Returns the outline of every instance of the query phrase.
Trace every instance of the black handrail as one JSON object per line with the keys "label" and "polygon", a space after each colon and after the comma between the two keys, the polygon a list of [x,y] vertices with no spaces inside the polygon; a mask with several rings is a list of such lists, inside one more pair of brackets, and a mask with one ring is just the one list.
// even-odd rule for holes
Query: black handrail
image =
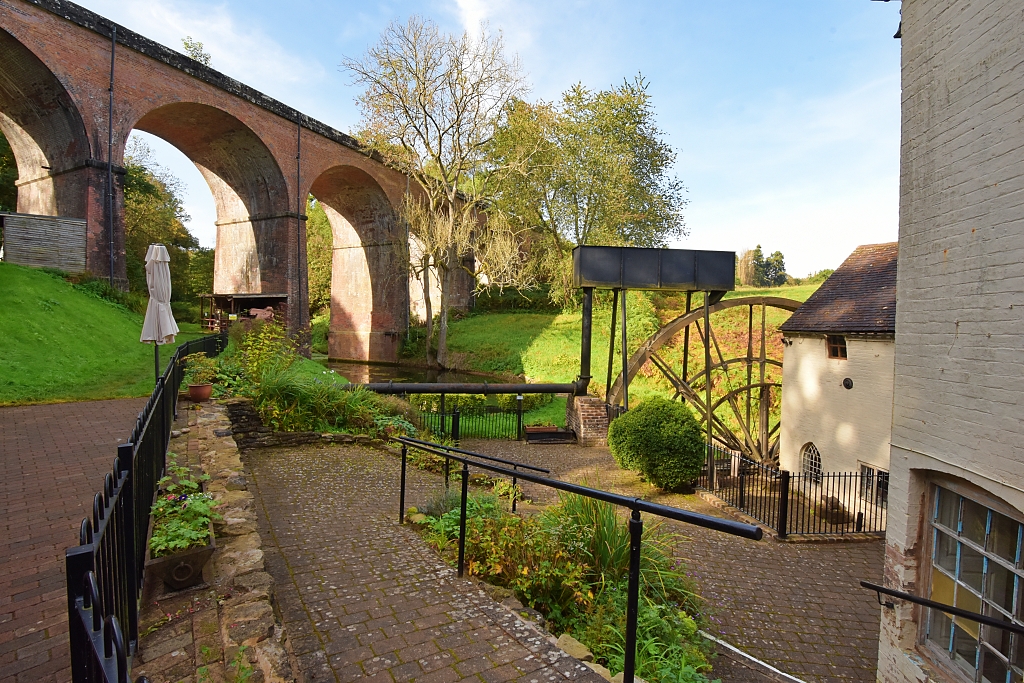
{"label": "black handrail", "polygon": [[[962,609],[954,606],[934,601],[866,581],[861,580],[860,585],[879,594],[885,594],[903,600],[927,607],[983,624],[990,627],[997,628],[1024,636],[1024,626],[1018,625],[1011,622],[1002,621],[996,618]],[[879,595],[879,602],[882,606],[891,607],[895,606],[890,602],[883,603]]]}
{"label": "black handrail", "polygon": [[178,346],[145,406],[138,416],[127,442],[118,446],[111,471],[106,474],[101,491],[94,496],[91,517],[83,520],[79,529],[79,545],[67,549],[65,554],[72,678],[73,683],[128,683],[130,661],[138,646],[140,600],[143,586],[147,536],[151,506],[162,474],[176,408],[176,401],[183,375],[180,358],[199,351],[215,356],[226,347],[227,337],[222,334],[189,341]]}
{"label": "black handrail", "polygon": [[462,486],[457,576],[463,577],[465,565],[465,546],[469,469],[470,465],[498,474],[518,478],[551,488],[599,500],[631,509],[628,525],[630,538],[629,576],[628,581],[626,639],[624,657],[623,683],[634,683],[641,551],[643,524],[640,513],[645,512],[754,540],[761,540],[763,530],[757,526],[709,516],[566,482],[515,469],[510,470],[485,461],[496,459],[489,456],[406,437],[398,437],[398,441],[402,443],[402,458],[400,502],[400,523],[404,523],[404,509],[407,459],[407,449],[411,447],[446,458],[462,463]]}
{"label": "black handrail", "polygon": [[454,453],[457,453],[494,462],[498,462],[516,467],[549,474],[550,470],[548,469],[514,461],[506,459],[490,456],[469,451],[458,448],[421,440],[410,437],[402,437],[400,440],[411,445],[421,445],[429,447],[433,447]]}

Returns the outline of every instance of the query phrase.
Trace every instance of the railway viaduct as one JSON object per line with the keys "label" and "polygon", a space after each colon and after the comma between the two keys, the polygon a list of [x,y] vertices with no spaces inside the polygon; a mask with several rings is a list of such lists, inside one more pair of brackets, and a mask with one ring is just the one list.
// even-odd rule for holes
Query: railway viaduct
{"label": "railway viaduct", "polygon": [[[290,330],[302,330],[309,325],[304,211],[309,193],[325,206],[334,237],[330,345],[331,357],[385,361],[396,360],[399,336],[407,324],[409,308],[408,280],[394,275],[399,244],[408,239],[394,213],[408,187],[407,177],[369,156],[354,139],[208,67],[72,3],[61,0],[0,0],[0,128],[10,143],[18,164],[18,212],[85,219],[87,223],[87,269],[95,275],[125,281],[122,155],[131,130],[146,131],[171,143],[192,161],[207,180],[217,208],[214,290],[217,294],[287,294],[286,320]],[[108,186],[108,153],[112,180]]]}

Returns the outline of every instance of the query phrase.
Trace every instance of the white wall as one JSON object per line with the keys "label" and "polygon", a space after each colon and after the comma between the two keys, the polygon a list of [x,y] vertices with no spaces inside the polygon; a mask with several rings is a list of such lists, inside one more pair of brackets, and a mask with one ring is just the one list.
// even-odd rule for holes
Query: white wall
{"label": "white wall", "polygon": [[[801,471],[801,450],[806,443],[813,442],[820,452],[823,471],[859,471],[860,463],[871,464],[877,469],[888,470],[893,380],[893,361],[894,345],[892,339],[874,339],[847,337],[848,359],[828,359],[825,336],[786,336],[790,343],[784,347],[780,463],[782,469]],[[844,378],[852,378],[854,385],[850,390],[843,387]]]}
{"label": "white wall", "polygon": [[[897,297],[895,380],[885,578],[893,587],[917,593],[926,591],[926,548],[920,533],[922,508],[932,472],[945,472],[975,484],[1020,510],[1024,510],[1024,151],[1024,14],[1019,0],[904,0],[902,8],[902,124],[899,262]],[[928,667],[915,650],[918,625],[909,606],[883,611],[878,677],[882,681],[922,680]]]}

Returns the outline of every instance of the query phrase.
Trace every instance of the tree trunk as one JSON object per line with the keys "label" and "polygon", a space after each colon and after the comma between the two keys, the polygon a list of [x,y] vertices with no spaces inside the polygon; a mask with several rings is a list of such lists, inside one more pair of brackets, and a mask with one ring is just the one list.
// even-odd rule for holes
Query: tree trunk
{"label": "tree trunk", "polygon": [[438,340],[437,363],[441,368],[448,369],[448,351],[447,346],[448,324],[448,314],[450,306],[450,291],[453,268],[444,268],[439,270],[438,277],[440,281],[440,311]]}
{"label": "tree trunk", "polygon": [[428,367],[433,368],[437,367],[437,360],[433,353],[432,347],[433,325],[433,313],[430,293],[429,274],[430,257],[427,253],[422,256],[422,277],[426,324],[426,362]]}

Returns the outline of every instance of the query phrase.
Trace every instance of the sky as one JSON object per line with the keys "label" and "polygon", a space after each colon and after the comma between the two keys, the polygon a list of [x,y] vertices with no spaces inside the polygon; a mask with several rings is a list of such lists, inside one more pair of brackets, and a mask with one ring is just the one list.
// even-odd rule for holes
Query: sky
{"label": "sky", "polygon": [[[900,3],[863,0],[737,0],[730,2],[679,0],[674,2],[563,0],[443,0],[382,2],[337,0],[78,0],[82,5],[179,52],[185,35],[202,42],[216,69],[346,133],[359,129],[358,88],[340,67],[343,57],[360,57],[389,23],[416,14],[432,19],[447,31],[502,31],[509,53],[517,53],[531,86],[529,98],[552,101],[577,81],[592,89],[608,88],[641,74],[648,80],[659,127],[677,154],[674,173],[687,188],[686,235],[671,247],[742,251],[760,244],[765,252],[782,251],[789,274],[799,277],[821,269],[837,267],[857,245],[897,240],[900,124],[900,44],[892,37],[899,23]],[[148,134],[139,134],[154,151],[153,159],[183,181],[190,228],[205,246],[213,246],[215,212],[211,194],[198,170],[176,148]]]}

